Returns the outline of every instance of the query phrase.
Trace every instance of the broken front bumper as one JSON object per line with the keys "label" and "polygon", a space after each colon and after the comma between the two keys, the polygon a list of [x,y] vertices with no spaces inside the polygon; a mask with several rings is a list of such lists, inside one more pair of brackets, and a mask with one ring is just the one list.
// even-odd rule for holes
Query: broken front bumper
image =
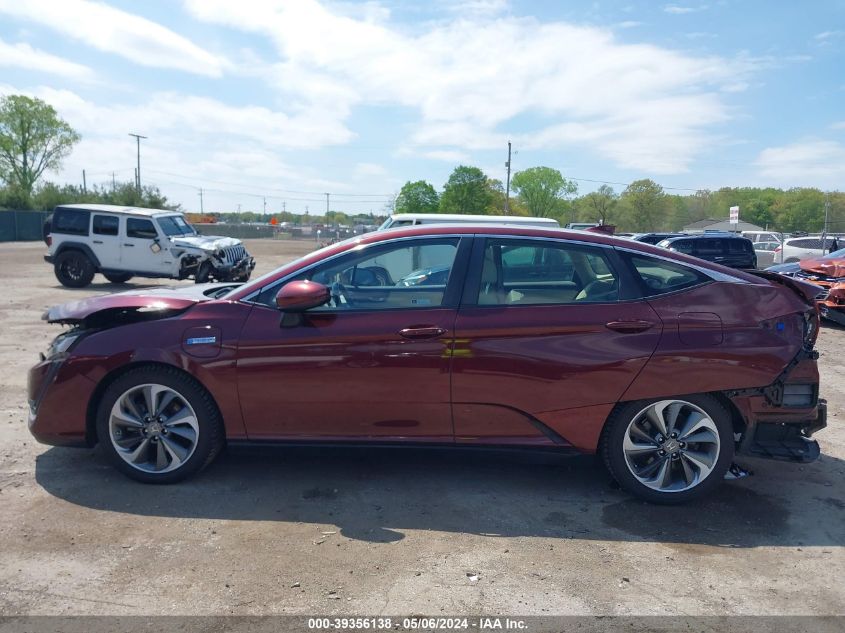
{"label": "broken front bumper", "polygon": [[214,262],[214,276],[220,281],[228,282],[229,281],[239,281],[247,279],[250,275],[255,266],[254,257],[248,256],[233,264]]}

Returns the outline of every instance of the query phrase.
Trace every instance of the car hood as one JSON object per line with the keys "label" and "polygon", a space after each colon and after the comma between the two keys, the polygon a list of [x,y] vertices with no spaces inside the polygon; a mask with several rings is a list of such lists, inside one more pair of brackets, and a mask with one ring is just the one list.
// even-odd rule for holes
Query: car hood
{"label": "car hood", "polygon": [[219,249],[241,244],[240,240],[235,238],[220,236],[215,236],[198,235],[194,236],[171,237],[171,242],[177,246],[187,247],[215,251]]}
{"label": "car hood", "polygon": [[798,263],[802,271],[826,276],[832,278],[836,278],[845,277],[845,258],[816,257],[802,260]]}
{"label": "car hood", "polygon": [[141,289],[112,294],[96,296],[51,307],[41,317],[50,323],[79,324],[92,327],[105,324],[116,324],[168,317],[183,311],[200,302],[215,299],[226,289],[233,288],[240,284],[213,283],[179,287]]}

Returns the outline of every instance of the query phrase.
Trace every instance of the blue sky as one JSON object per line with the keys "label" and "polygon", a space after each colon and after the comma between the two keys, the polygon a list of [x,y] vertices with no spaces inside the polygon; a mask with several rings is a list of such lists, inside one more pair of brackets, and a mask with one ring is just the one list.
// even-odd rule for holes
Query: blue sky
{"label": "blue sky", "polygon": [[0,94],[25,93],[45,99],[84,136],[53,181],[79,182],[84,168],[90,184],[133,179],[135,147],[129,132],[143,133],[142,177],[189,210],[198,210],[201,187],[206,211],[262,210],[266,197],[267,210],[322,211],[329,191],[332,210],[381,212],[406,180],[426,179],[440,189],[456,164],[471,164],[504,181],[507,140],[514,142],[514,170],[544,164],[578,180],[580,192],[646,177],[679,191],[742,185],[809,186],[842,190],[845,174],[845,0],[807,2],[739,0],[688,2],[459,0],[346,2],[307,0],[200,0],[102,3],[85,0],[0,0]]}

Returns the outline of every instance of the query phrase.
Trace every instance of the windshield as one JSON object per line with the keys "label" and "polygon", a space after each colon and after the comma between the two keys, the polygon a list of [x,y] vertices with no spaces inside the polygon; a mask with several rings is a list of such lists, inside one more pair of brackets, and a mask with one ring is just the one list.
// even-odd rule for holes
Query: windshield
{"label": "windshield", "polygon": [[158,220],[159,225],[166,235],[171,236],[197,235],[195,229],[180,215],[174,215],[170,216],[159,217]]}

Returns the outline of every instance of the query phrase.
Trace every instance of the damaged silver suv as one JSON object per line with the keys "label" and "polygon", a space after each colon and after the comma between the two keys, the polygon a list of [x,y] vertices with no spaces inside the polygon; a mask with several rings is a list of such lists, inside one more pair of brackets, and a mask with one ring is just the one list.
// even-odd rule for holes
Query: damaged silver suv
{"label": "damaged silver suv", "polygon": [[53,264],[56,277],[62,285],[75,288],[87,286],[98,271],[113,283],[123,283],[135,276],[142,277],[182,279],[194,278],[197,283],[216,281],[247,281],[256,263],[239,240],[227,237],[201,236],[186,220],[183,214],[173,211],[93,204],[70,204],[56,207],[45,231],[49,251],[44,260]]}

